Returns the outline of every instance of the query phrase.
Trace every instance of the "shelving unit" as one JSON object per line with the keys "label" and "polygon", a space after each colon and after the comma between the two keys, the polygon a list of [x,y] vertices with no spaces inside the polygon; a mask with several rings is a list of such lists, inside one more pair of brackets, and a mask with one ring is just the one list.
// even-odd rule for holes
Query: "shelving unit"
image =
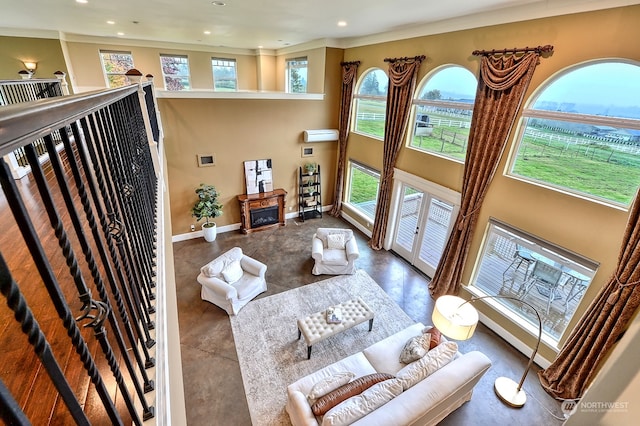
{"label": "shelving unit", "polygon": [[321,184],[320,166],[318,165],[315,172],[311,174],[305,173],[301,166],[299,169],[299,198],[298,203],[299,213],[299,217],[303,222],[307,219],[318,218],[322,217]]}

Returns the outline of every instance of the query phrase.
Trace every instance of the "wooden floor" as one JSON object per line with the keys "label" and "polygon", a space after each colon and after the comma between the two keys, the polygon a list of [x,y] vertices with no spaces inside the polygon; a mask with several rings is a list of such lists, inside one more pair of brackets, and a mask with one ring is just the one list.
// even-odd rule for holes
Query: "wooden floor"
{"label": "wooden floor", "polygon": [[[87,416],[94,425],[111,424],[96,391],[57,314],[26,244],[20,235],[20,230],[8,206],[4,192],[0,191],[0,250],[27,303],[51,347],[58,364],[65,374]],[[0,304],[0,377],[34,425],[52,425],[75,424],[67,408],[60,398],[52,382],[16,320],[3,297]],[[66,300],[74,318],[80,314],[81,303],[69,269],[48,220],[32,176],[28,175],[16,181],[50,264],[59,282],[60,291]],[[125,424],[130,424],[131,420],[109,368],[91,328],[82,327],[86,320],[78,324],[89,351],[98,366],[111,397],[115,402]],[[65,211],[60,189],[54,183],[55,177],[48,163],[43,166],[50,185],[50,191],[59,210]],[[70,224],[69,214],[60,214],[78,259],[83,258],[81,248]],[[80,260],[79,265],[84,280],[96,300],[99,296],[85,262]],[[106,329],[117,359],[121,361],[121,355],[114,341],[114,334],[107,323]],[[77,211],[82,212],[75,187],[70,183]],[[68,163],[63,153],[62,158],[68,173]],[[127,371],[123,368],[122,374],[129,383]],[[133,395],[133,388],[129,385],[129,393]],[[104,273],[104,267],[100,266],[100,272]]]}

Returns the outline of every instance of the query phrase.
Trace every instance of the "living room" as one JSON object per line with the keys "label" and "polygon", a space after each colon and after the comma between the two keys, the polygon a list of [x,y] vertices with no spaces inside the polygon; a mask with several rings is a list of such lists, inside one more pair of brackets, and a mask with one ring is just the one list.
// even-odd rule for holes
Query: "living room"
{"label": "living room", "polygon": [[[350,47],[312,45],[284,48],[275,55],[264,55],[261,60],[272,65],[269,72],[258,73],[256,54],[248,51],[241,54],[173,45],[153,47],[120,41],[69,37],[61,41],[8,34],[2,37],[2,69],[2,78],[15,78],[13,48],[56,51],[49,63],[41,61],[38,77],[61,68],[67,71],[74,91],[104,88],[104,77],[99,58],[99,50],[131,51],[141,72],[153,74],[163,126],[173,233],[176,240],[190,238],[192,221],[189,212],[195,187],[202,182],[213,183],[221,191],[225,214],[216,220],[221,231],[235,232],[240,221],[240,211],[236,197],[245,193],[243,161],[267,158],[272,159],[274,184],[288,192],[286,204],[289,208],[296,205],[298,167],[303,164],[301,134],[306,129],[338,128],[340,61],[360,61],[358,78],[371,68],[387,69],[384,58],[427,55],[418,75],[419,82],[443,64],[458,64],[478,75],[479,60],[470,54],[477,49],[501,49],[515,46],[554,45],[554,54],[541,60],[525,97],[525,102],[550,79],[566,68],[583,62],[605,58],[621,58],[637,62],[639,56],[637,46],[627,41],[638,39],[637,23],[640,12],[638,5],[529,20],[522,18],[510,23],[477,23],[452,31],[434,31],[425,35],[411,35],[391,41],[362,40]],[[544,344],[540,351],[542,358],[551,361],[593,299],[615,270],[628,214],[627,209],[521,181],[502,173],[517,142],[513,131],[478,218],[478,225],[471,241],[468,261],[462,273],[462,284],[469,285],[475,272],[490,218],[494,218],[567,250],[598,262],[597,272],[557,344]],[[280,91],[284,84],[281,78],[285,58],[304,56],[309,58],[309,91],[317,95],[303,95],[293,100],[284,96],[231,94],[197,93],[210,87],[210,56],[223,52],[237,58],[239,73],[239,89],[249,91],[258,90],[260,81],[264,90]],[[404,172],[458,192],[462,191],[463,163],[403,147],[396,167]],[[163,92],[162,72],[157,58],[160,53],[186,54],[191,60],[192,94]],[[382,144],[375,138],[352,132],[348,139],[347,158],[377,170],[382,169]],[[333,198],[336,167],[337,143],[313,143],[314,159],[323,169],[323,198],[328,205]],[[479,309],[489,322],[499,325],[503,338],[522,342],[530,348],[535,344],[535,337],[488,305]],[[371,231],[372,223],[345,204],[342,213],[365,235]],[[197,155],[215,155],[216,166],[203,168],[196,166]],[[463,286],[463,296],[471,295]]]}

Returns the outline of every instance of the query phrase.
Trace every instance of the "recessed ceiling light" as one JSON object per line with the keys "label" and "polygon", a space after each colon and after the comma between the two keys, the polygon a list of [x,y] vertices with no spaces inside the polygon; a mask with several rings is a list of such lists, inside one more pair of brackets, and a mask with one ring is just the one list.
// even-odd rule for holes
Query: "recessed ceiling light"
{"label": "recessed ceiling light", "polygon": [[88,3],[88,0],[76,0],[77,3],[85,4]]}
{"label": "recessed ceiling light", "polygon": [[215,6],[226,6],[226,3],[225,3],[221,1],[213,1],[211,4]]}
{"label": "recessed ceiling light", "polygon": [[205,30],[204,33],[206,35],[210,35],[211,33],[211,31],[207,30]]}
{"label": "recessed ceiling light", "polygon": [[123,36],[126,34],[123,32],[118,32],[117,35],[119,36]]}
{"label": "recessed ceiling light", "polygon": [[115,21],[109,20],[105,22],[110,25],[114,25],[115,23]]}
{"label": "recessed ceiling light", "polygon": [[345,21],[338,21],[337,25],[340,27],[344,27],[347,26],[347,22]]}
{"label": "recessed ceiling light", "polygon": [[257,47],[259,48],[257,49],[261,49],[264,47],[261,45]]}

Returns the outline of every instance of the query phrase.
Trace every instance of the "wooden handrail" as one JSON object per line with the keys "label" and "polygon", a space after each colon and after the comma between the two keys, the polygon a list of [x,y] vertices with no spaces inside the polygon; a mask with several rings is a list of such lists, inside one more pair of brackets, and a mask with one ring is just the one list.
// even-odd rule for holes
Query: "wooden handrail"
{"label": "wooden handrail", "polygon": [[32,141],[50,134],[53,130],[63,127],[104,107],[137,92],[139,86],[136,84],[114,89],[93,91],[83,94],[51,98],[0,107],[0,155],[5,155]]}

